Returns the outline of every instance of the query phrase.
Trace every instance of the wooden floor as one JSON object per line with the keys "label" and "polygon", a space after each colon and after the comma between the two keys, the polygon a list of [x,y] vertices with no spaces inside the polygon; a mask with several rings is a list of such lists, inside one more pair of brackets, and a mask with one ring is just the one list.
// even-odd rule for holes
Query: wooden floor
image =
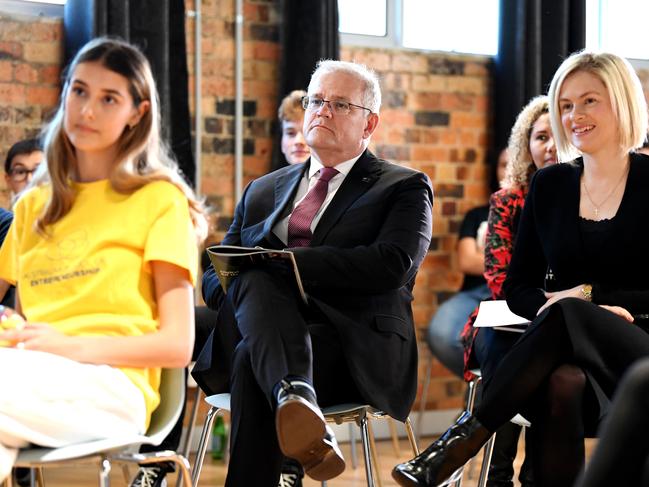
{"label": "wooden floor", "polygon": [[[45,471],[46,486],[51,487],[83,487],[97,485],[96,476],[96,470],[87,466],[70,468],[58,468]],[[391,480],[390,471],[396,463],[409,459],[412,455],[407,443],[404,439],[400,445],[401,453],[397,456],[391,441],[378,441],[377,445],[380,467],[380,474],[383,487],[394,487],[398,484]],[[357,444],[359,464],[356,469],[352,468],[350,458],[350,448],[348,443],[340,445],[348,465],[346,471],[339,477],[328,482],[327,487],[363,487],[367,485],[362,461],[361,446]],[[226,466],[221,462],[213,460],[207,456],[199,486],[222,487],[225,478]],[[473,465],[469,464],[468,472],[462,485],[466,487],[476,487],[479,473],[480,463],[479,459],[473,459]],[[111,477],[111,487],[128,487],[120,468],[114,468]],[[304,487],[319,487],[320,483],[305,478]],[[515,464],[517,471],[522,461],[522,455],[518,454]],[[175,476],[170,476],[168,486],[175,487]],[[594,440],[587,440],[587,452],[591,451]],[[433,438],[423,438],[421,445],[426,446]],[[517,451],[523,452],[522,443]],[[514,486],[519,487],[519,482],[515,481]]]}

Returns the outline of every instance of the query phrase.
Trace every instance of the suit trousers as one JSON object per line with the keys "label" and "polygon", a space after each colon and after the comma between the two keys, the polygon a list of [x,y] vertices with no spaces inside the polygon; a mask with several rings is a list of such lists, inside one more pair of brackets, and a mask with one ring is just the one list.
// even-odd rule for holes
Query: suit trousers
{"label": "suit trousers", "polygon": [[279,478],[283,457],[277,442],[275,426],[275,400],[272,396],[275,385],[287,376],[298,376],[306,378],[314,384],[320,407],[343,402],[357,402],[362,400],[349,371],[336,328],[315,310],[304,304],[296,291],[279,269],[269,267],[244,271],[229,287],[227,297],[231,302],[236,324],[242,337],[234,353],[231,382],[231,455],[225,486],[231,487],[247,485],[275,487]]}

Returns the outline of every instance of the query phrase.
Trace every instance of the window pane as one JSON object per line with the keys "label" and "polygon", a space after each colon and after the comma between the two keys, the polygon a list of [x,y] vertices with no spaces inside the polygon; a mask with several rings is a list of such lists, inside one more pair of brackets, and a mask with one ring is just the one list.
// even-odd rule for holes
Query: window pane
{"label": "window pane", "polygon": [[497,53],[498,40],[499,6],[499,0],[403,0],[403,43],[405,47],[493,55]]}
{"label": "window pane", "polygon": [[612,52],[624,57],[638,59],[649,59],[649,30],[646,25],[649,17],[649,1],[643,0],[587,0],[586,46],[588,49]]}
{"label": "window pane", "polygon": [[387,0],[338,0],[339,18],[339,31],[345,33],[378,36],[387,36]]}
{"label": "window pane", "polygon": [[53,4],[64,5],[66,2],[66,0],[22,0],[25,1],[35,3],[46,3]]}

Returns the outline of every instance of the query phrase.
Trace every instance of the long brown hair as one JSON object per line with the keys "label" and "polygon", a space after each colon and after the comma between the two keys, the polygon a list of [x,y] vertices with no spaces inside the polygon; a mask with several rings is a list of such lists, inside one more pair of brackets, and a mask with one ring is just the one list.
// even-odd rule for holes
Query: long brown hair
{"label": "long brown hair", "polygon": [[34,184],[51,183],[51,193],[43,212],[36,221],[37,231],[43,235],[47,234],[46,227],[57,222],[69,212],[74,203],[76,192],[71,183],[77,167],[75,149],[64,130],[65,101],[69,92],[71,79],[78,64],[90,62],[99,63],[104,67],[124,77],[128,81],[130,94],[136,107],[145,100],[151,104],[135,126],[125,128],[118,142],[117,162],[110,176],[110,183],[114,190],[121,193],[131,193],[153,181],[167,181],[178,187],[187,197],[192,219],[198,240],[202,242],[207,232],[207,224],[202,203],[197,200],[193,192],[180,174],[177,166],[160,136],[160,117],[158,96],[149,62],[137,48],[119,39],[101,37],[91,41],[82,47],[68,67],[58,108],[52,120],[44,129],[44,142],[46,169],[34,178]]}

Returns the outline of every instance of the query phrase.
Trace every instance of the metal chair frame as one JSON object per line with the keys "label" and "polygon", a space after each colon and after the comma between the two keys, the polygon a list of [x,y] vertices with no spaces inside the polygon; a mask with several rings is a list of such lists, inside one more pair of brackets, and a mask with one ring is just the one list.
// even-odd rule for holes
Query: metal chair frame
{"label": "metal chair frame", "polygon": [[[98,483],[100,487],[109,487],[112,462],[126,464],[126,463],[151,464],[162,462],[172,462],[177,465],[185,485],[191,485],[189,461],[182,455],[172,451],[166,451],[147,453],[137,453],[137,449],[143,444],[159,445],[172,429],[179,417],[184,403],[185,390],[184,369],[163,369],[160,387],[161,402],[153,414],[146,435],[137,435],[84,442],[59,448],[30,448],[21,450],[14,467],[27,467],[37,470],[36,479],[41,487],[45,486],[42,468],[55,466],[59,467],[82,463],[95,463],[99,466]],[[4,483],[5,487],[12,487],[11,475]]]}
{"label": "metal chair frame", "polygon": [[[390,418],[387,414],[369,405],[359,404],[344,404],[322,409],[323,415],[328,422],[339,424],[355,422],[361,430],[361,438],[365,463],[366,477],[368,487],[381,486],[381,480],[378,474],[376,450],[371,425],[369,420]],[[192,472],[192,487],[198,487],[199,480],[213,422],[217,414],[221,411],[230,411],[230,394],[218,394],[205,398],[206,402],[210,405],[202,432]],[[408,417],[404,423],[414,455],[418,455],[419,451],[410,420]],[[323,487],[327,486],[326,482],[322,482]]]}

